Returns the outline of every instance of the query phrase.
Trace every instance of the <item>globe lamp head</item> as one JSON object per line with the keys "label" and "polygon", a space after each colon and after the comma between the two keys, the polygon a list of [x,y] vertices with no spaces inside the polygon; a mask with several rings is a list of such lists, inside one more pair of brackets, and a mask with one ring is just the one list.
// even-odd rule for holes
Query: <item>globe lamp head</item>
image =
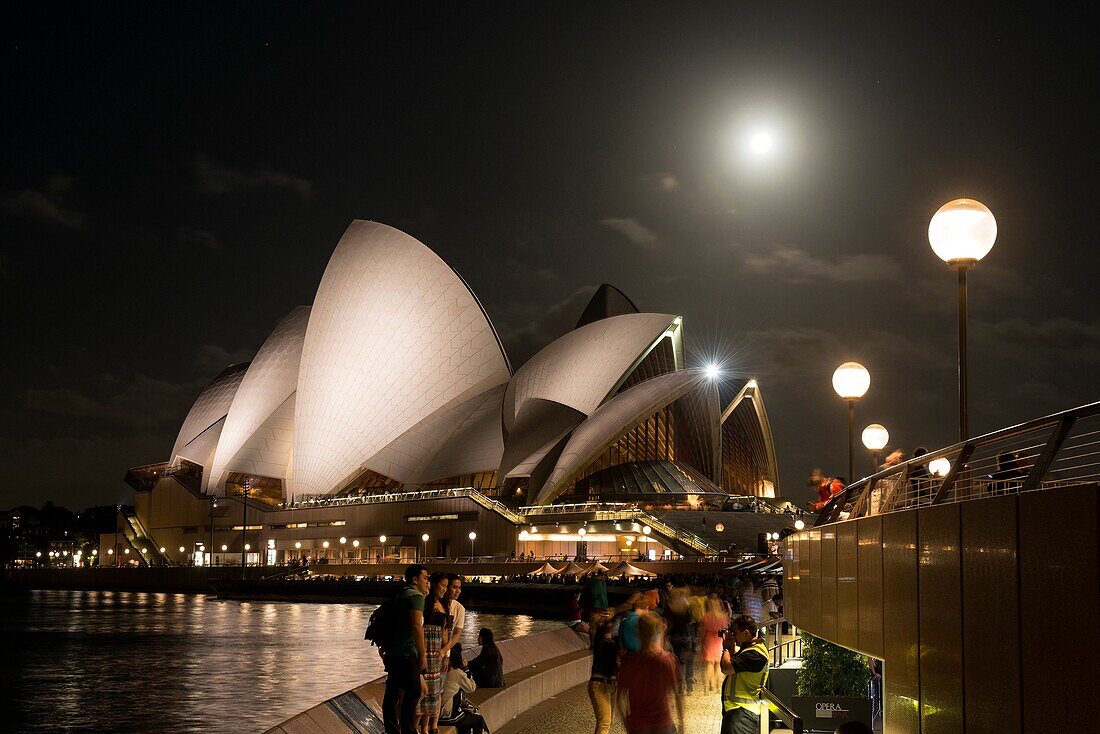
{"label": "globe lamp head", "polygon": [[884,448],[887,444],[889,440],[889,434],[886,428],[880,424],[871,424],[864,429],[862,433],[862,441],[866,448],[871,451],[878,451]]}
{"label": "globe lamp head", "polygon": [[833,387],[838,396],[847,400],[855,400],[860,398],[869,390],[870,376],[866,368],[858,362],[846,362],[838,367],[833,373],[832,382]]}
{"label": "globe lamp head", "polygon": [[949,265],[966,267],[974,264],[987,255],[993,246],[997,235],[997,224],[992,212],[984,205],[976,200],[961,198],[946,203],[934,214],[929,224],[928,235],[930,244],[936,255]]}

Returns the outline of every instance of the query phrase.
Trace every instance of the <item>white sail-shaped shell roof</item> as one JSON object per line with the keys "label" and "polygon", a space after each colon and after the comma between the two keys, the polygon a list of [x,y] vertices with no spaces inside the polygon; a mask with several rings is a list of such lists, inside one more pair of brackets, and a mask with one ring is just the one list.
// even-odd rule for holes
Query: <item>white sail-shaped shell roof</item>
{"label": "white sail-shaped shell roof", "polygon": [[181,456],[184,448],[219,421],[226,416],[249,365],[247,362],[227,367],[202,390],[186,416],[172,449],[169,461],[173,463]]}
{"label": "white sail-shaped shell roof", "polygon": [[325,270],[311,312],[305,338],[298,381],[291,485],[296,493],[319,494],[336,492],[362,469],[368,460],[406,431],[449,404],[476,396],[507,381],[511,374],[496,333],[474,295],[458,275],[431,250],[408,234],[375,222],[354,221],[342,237]]}
{"label": "white sail-shaped shell roof", "polygon": [[[503,447],[499,416],[505,385],[501,384],[482,394],[446,406],[428,417],[401,435],[366,462],[366,468],[404,483],[415,483],[480,471],[492,471],[499,463]],[[457,433],[460,439],[455,450],[437,458],[438,452],[448,443],[452,443]],[[487,430],[469,432],[467,424],[470,420]]]}
{"label": "white sail-shaped shell roof", "polygon": [[223,467],[224,475],[220,478],[217,489],[224,492],[226,477],[231,473],[239,473],[254,476],[267,477],[282,480],[284,484],[284,497],[289,500],[293,498],[293,490],[286,486],[292,455],[295,399],[293,393],[253,432]]}
{"label": "white sail-shaped shell roof", "polygon": [[524,402],[533,398],[556,402],[588,415],[610,396],[626,376],[669,331],[679,327],[680,318],[667,314],[638,313],[613,316],[590,323],[565,334],[540,351],[519,369],[510,383],[505,395],[503,421],[506,433],[510,432]]}
{"label": "white sail-shaped shell roof", "polygon": [[706,379],[702,372],[695,370],[681,370],[651,378],[620,393],[599,408],[572,433],[553,470],[538,492],[536,504],[548,504],[564,489],[569,480],[617,438],[653,413],[676,400],[689,390],[703,383]]}
{"label": "white sail-shaped shell roof", "polygon": [[223,487],[227,466],[253,434],[296,390],[303,343],[310,312],[309,306],[301,306],[293,310],[281,320],[258,351],[242,380],[230,407],[212,465],[203,474],[203,490],[213,485],[218,488]]}

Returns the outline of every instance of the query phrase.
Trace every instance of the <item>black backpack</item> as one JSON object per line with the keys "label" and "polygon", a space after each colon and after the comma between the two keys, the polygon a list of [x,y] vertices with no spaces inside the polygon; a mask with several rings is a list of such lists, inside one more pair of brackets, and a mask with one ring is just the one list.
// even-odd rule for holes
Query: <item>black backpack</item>
{"label": "black backpack", "polygon": [[385,601],[376,608],[369,618],[368,625],[365,631],[364,639],[382,650],[396,636],[401,619],[402,597],[398,596]]}

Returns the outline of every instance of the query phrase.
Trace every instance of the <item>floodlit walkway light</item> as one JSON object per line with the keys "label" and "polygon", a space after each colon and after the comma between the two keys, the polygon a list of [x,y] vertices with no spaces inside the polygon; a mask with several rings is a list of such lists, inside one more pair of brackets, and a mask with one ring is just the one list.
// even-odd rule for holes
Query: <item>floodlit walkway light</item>
{"label": "floodlit walkway light", "polygon": [[889,434],[886,428],[880,424],[875,423],[868,426],[862,432],[862,441],[865,447],[872,452],[873,466],[873,473],[878,473],[878,458],[879,452],[889,443]]}
{"label": "floodlit walkway light", "polygon": [[832,378],[833,390],[848,403],[849,453],[849,468],[847,482],[854,482],[854,448],[855,402],[863,396],[869,388],[870,382],[870,375],[866,368],[858,362],[845,362],[834,371]]}
{"label": "floodlit walkway light", "polygon": [[963,198],[951,201],[941,207],[932,217],[928,229],[929,242],[934,252],[950,267],[958,272],[958,380],[960,440],[965,441],[969,438],[966,333],[967,297],[966,272],[991,251],[997,237],[997,224],[992,212],[977,200]]}

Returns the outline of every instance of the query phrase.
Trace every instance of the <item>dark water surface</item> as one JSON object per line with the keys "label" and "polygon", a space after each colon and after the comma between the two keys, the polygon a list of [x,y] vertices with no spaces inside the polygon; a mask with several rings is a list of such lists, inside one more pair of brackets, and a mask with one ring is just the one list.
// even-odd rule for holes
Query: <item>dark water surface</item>
{"label": "dark water surface", "polygon": [[[0,715],[0,731],[29,732],[260,732],[313,705],[382,674],[378,652],[362,639],[373,605],[224,601],[201,595],[127,592],[34,591],[0,595],[0,686],[6,705]],[[463,642],[472,646],[480,626],[492,628],[499,640],[560,627],[561,623],[520,615],[479,614],[468,609]]]}

